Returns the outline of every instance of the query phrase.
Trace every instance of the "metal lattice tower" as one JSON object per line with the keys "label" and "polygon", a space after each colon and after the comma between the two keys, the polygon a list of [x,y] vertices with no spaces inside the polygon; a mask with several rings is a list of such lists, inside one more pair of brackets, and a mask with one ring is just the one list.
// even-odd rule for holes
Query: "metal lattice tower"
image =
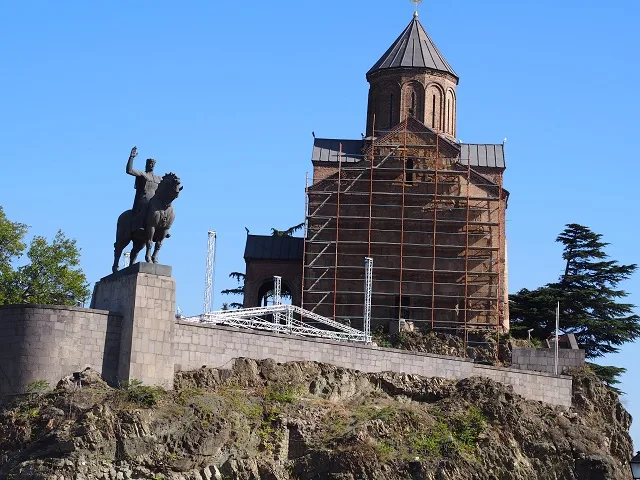
{"label": "metal lattice tower", "polygon": [[207,259],[206,262],[206,273],[204,295],[204,313],[207,314],[212,311],[214,279],[215,269],[216,231],[208,231]]}
{"label": "metal lattice tower", "polygon": [[122,256],[119,261],[119,269],[123,269],[129,266],[130,266],[130,252],[123,252]]}
{"label": "metal lattice tower", "polygon": [[372,285],[373,262],[373,258],[369,257],[365,257],[364,302],[364,323],[363,327],[367,344],[371,342],[371,307]]}
{"label": "metal lattice tower", "polygon": [[281,303],[281,277],[279,276],[275,276],[273,277],[274,285],[274,305],[280,305]]}

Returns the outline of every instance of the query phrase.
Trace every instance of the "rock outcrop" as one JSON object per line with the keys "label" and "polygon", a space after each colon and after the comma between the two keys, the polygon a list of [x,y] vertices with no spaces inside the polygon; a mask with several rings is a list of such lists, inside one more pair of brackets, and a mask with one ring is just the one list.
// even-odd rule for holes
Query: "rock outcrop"
{"label": "rock outcrop", "polygon": [[632,448],[628,431],[632,420],[615,395],[587,372],[574,372],[573,408],[567,409],[524,400],[507,387],[482,377],[455,381],[393,373],[367,374],[323,364],[300,362],[286,364],[239,359],[230,370],[204,368],[176,374],[174,392],[166,392],[132,382],[120,389],[111,389],[90,371],[85,374],[90,383],[75,391],[71,380],[63,380],[54,391],[17,398],[4,405],[0,418],[0,479],[92,480],[147,479],[204,480],[216,479],[269,480],[302,479],[365,480],[415,479],[436,480],[534,479],[547,480],[630,480],[628,461]]}

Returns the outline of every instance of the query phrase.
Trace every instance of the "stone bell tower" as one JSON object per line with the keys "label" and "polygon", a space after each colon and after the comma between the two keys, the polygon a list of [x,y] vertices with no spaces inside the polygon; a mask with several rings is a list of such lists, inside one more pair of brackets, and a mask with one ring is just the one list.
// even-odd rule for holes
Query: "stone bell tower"
{"label": "stone bell tower", "polygon": [[415,11],[413,19],[392,45],[368,72],[366,76],[370,85],[366,131],[370,137],[373,127],[378,132],[390,129],[409,117],[414,117],[426,126],[435,130],[453,140],[456,136],[456,89],[459,79],[457,75],[431,39],[418,19],[418,15]]}

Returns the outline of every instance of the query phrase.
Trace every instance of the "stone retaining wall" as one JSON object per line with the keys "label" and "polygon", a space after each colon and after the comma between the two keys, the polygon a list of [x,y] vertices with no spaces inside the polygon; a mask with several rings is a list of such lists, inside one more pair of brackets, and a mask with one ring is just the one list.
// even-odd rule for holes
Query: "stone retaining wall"
{"label": "stone retaining wall", "polygon": [[[543,348],[533,348],[515,347],[512,352],[512,366],[517,369],[551,373],[555,373],[554,359],[555,355],[555,349]],[[563,373],[572,368],[584,368],[585,360],[584,350],[572,349],[558,349],[558,372]]]}
{"label": "stone retaining wall", "polygon": [[[32,381],[46,380],[53,385],[62,377],[89,367],[97,369],[110,384],[135,378],[146,384],[172,388],[174,372],[203,367],[229,368],[235,358],[272,359],[281,363],[293,361],[316,361],[365,372],[391,371],[457,380],[474,376],[484,376],[513,387],[514,392],[526,398],[570,407],[572,380],[569,376],[554,376],[549,373],[492,367],[474,364],[472,360],[314,338],[307,338],[175,320],[175,283],[167,266],[141,263],[133,265],[98,282],[94,291],[92,309],[56,306],[26,305],[0,307],[0,395],[23,393]],[[531,370],[537,365],[548,367],[547,352],[528,352],[514,349],[514,365]],[[585,359],[572,351],[563,350],[564,366],[574,366]]]}
{"label": "stone retaining wall", "polygon": [[280,363],[295,361],[312,361],[328,363],[346,368],[369,372],[391,371],[452,379],[460,379],[475,376],[484,376],[513,387],[514,392],[530,399],[563,406],[571,406],[572,382],[571,377],[532,372],[474,364],[471,360],[466,359],[340,342],[322,339],[295,337],[267,332],[237,329],[216,325],[208,325],[179,321],[176,325],[173,345],[176,370],[192,370],[204,366],[216,368],[229,368],[235,358],[244,357],[258,359],[271,358]]}
{"label": "stone retaining wall", "polygon": [[90,367],[102,372],[104,378],[111,381],[115,380],[120,351],[120,335],[122,316],[108,311],[62,306],[36,305],[13,305],[0,308],[0,395],[24,393],[30,383],[44,379],[54,386],[60,378],[73,372]]}

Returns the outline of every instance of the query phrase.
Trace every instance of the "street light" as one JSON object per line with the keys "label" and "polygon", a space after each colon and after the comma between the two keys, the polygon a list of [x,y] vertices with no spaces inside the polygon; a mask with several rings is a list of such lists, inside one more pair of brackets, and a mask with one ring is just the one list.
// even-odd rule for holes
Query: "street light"
{"label": "street light", "polygon": [[640,451],[636,453],[636,455],[631,459],[630,464],[631,465],[632,475],[634,480],[640,480]]}

